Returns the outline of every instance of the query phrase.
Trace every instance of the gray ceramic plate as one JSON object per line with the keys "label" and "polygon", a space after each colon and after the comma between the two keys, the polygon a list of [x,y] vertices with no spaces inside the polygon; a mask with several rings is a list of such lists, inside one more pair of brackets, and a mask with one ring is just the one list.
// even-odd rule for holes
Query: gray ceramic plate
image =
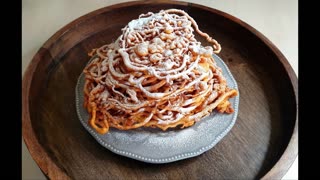
{"label": "gray ceramic plate", "polygon": [[[211,115],[201,120],[191,127],[180,130],[168,130],[164,132],[162,130],[141,128],[134,130],[122,131],[112,128],[110,130],[107,134],[101,135],[95,132],[88,124],[89,115],[83,107],[83,98],[84,74],[80,74],[76,88],[76,108],[80,121],[85,128],[100,144],[114,153],[138,160],[150,163],[167,163],[197,156],[207,151],[216,145],[232,128],[237,118],[239,101],[239,95],[229,100],[236,111],[231,114],[220,114],[213,111]],[[226,77],[229,87],[238,89],[236,82],[226,65],[217,55],[214,55],[217,65],[222,68],[225,77]]]}

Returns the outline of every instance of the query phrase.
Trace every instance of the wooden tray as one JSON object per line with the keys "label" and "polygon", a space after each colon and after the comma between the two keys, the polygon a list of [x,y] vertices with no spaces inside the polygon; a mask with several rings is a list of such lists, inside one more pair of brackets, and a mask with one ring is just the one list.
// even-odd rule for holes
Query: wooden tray
{"label": "wooden tray", "polygon": [[[118,4],[100,9],[81,17],[67,25],[56,33],[42,46],[33,59],[24,75],[23,82],[23,115],[22,124],[24,140],[33,158],[46,176],[53,179],[96,179],[116,177],[122,179],[248,179],[270,179],[281,178],[292,164],[298,152],[297,147],[297,109],[298,105],[297,94],[297,78],[285,57],[269,40],[251,26],[232,16],[220,11],[192,3],[160,1],[144,1]],[[94,139],[82,126],[78,119],[75,108],[75,87],[77,79],[88,60],[87,51],[113,41],[120,35],[121,29],[131,20],[137,18],[139,14],[150,11],[155,12],[168,8],[178,8],[187,11],[197,22],[201,30],[213,36],[222,46],[222,50],[219,56],[224,59],[237,81],[241,93],[238,118],[234,127],[225,138],[209,151],[197,157],[167,164],[148,164],[114,154],[97,143]]]}

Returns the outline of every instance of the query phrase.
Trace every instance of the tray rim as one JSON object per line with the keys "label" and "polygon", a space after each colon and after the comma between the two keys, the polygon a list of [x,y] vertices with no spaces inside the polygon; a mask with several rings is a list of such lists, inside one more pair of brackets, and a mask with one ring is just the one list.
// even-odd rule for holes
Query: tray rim
{"label": "tray rim", "polygon": [[41,60],[42,59],[37,57],[48,51],[55,42],[58,39],[71,28],[95,16],[105,12],[124,7],[142,4],[146,5],[149,4],[163,4],[180,5],[188,7],[194,7],[208,11],[219,15],[241,26],[249,31],[263,42],[267,47],[271,49],[284,68],[290,80],[295,97],[296,107],[296,115],[294,128],[289,142],[285,150],[279,159],[274,165],[261,179],[281,179],[291,166],[298,155],[298,79],[296,74],[286,58],[276,46],[265,36],[253,27],[236,17],[217,9],[194,3],[179,1],[157,0],[151,0],[149,1],[134,1],[115,4],[95,10],[77,18],[60,29],[47,40],[39,49],[35,55],[34,55],[23,76],[22,85],[22,136],[28,150],[40,169],[47,178],[70,179],[70,178],[50,157],[42,146],[38,141],[32,127],[29,109],[29,93],[33,76],[38,65]]}

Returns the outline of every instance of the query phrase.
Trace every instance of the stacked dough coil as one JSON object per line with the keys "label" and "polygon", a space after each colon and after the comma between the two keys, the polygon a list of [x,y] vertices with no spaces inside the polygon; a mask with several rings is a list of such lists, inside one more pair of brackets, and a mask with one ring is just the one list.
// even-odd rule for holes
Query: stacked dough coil
{"label": "stacked dough coil", "polygon": [[[225,78],[222,74],[222,70],[217,65],[211,54],[220,52],[221,48],[219,43],[207,34],[200,31],[196,22],[184,11],[176,9],[169,9],[154,13],[141,14],[138,19],[132,20],[122,29],[122,33],[115,42],[93,50],[89,55],[92,56],[92,61],[84,68],[85,78],[84,90],[85,100],[84,106],[90,114],[89,124],[99,133],[104,134],[109,131],[109,126],[122,130],[136,129],[142,127],[152,127],[164,130],[176,127],[184,128],[192,125],[211,113],[215,109],[221,113],[232,113],[233,109],[228,99],[237,95],[237,90],[228,88]],[[203,47],[199,41],[195,39],[194,31],[204,37],[212,46]]]}

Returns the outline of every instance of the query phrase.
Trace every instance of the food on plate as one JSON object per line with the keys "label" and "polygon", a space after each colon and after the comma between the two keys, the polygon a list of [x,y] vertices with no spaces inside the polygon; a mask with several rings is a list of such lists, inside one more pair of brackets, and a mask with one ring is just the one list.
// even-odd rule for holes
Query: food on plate
{"label": "food on plate", "polygon": [[[228,87],[226,80],[220,67],[218,67],[212,55],[220,52],[221,46],[216,40],[200,30],[195,20],[182,10],[176,9],[167,9],[156,13],[148,12],[131,21],[122,29],[122,33],[115,42],[101,46],[89,53],[91,60],[84,69],[85,78],[84,93],[84,106],[90,115],[89,125],[102,135],[109,131],[109,126],[122,130],[136,129],[142,127],[152,127],[164,130],[176,127],[185,128],[193,125],[209,114],[215,109],[220,113],[230,113],[234,111],[228,99],[238,95],[237,90]],[[205,38],[212,46],[202,46],[200,41],[195,38],[194,32]]]}

